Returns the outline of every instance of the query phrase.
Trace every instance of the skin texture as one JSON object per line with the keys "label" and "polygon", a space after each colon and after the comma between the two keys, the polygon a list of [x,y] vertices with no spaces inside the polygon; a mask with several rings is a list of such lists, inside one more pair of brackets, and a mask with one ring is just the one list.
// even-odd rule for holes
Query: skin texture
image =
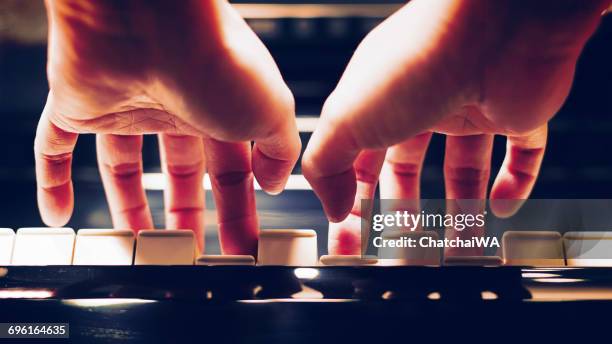
{"label": "skin texture", "polygon": [[256,254],[258,229],[253,183],[254,176],[267,192],[275,194],[281,191],[299,155],[301,145],[296,127],[293,98],[269,53],[245,23],[226,1],[185,0],[180,2],[163,0],[145,1],[88,1],[57,0],[46,2],[49,21],[48,75],[50,90],[37,130],[35,149],[39,209],[44,222],[51,226],[63,226],[70,218],[74,204],[71,176],[72,153],[79,134],[93,133],[97,135],[98,161],[114,226],[136,230],[154,228],[142,183],[142,134],[159,134],[162,167],[168,186],[164,194],[167,229],[193,229],[199,239],[199,248],[203,248],[204,196],[201,179],[206,171],[210,174],[218,213],[222,251],[231,254]]}
{"label": "skin texture", "polygon": [[[498,216],[509,216],[518,210],[522,200],[529,196],[538,174],[545,151],[548,122],[561,107],[571,87],[576,62],[583,47],[598,25],[601,12],[609,5],[609,1],[551,0],[532,2],[472,0],[413,0],[372,31],[359,46],[339,83],[324,105],[321,120],[303,156],[303,172],[321,201],[330,221],[329,254],[360,254],[361,239],[359,226],[360,199],[372,199],[380,176],[380,198],[395,199],[418,199],[420,175],[429,140],[433,132],[447,134],[444,165],[446,199],[505,199],[517,201],[493,203],[491,208]],[[504,135],[507,139],[507,155],[488,195],[493,135]]]}

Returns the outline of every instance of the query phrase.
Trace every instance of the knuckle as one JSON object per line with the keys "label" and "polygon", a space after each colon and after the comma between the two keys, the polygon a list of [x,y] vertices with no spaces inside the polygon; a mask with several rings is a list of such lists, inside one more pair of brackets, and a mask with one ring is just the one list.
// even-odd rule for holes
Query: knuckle
{"label": "knuckle", "polygon": [[101,165],[105,168],[113,177],[120,179],[129,179],[133,177],[142,175],[143,169],[142,164],[138,162],[132,163],[121,163],[115,164],[105,163]]}
{"label": "knuckle", "polygon": [[406,162],[399,162],[387,161],[387,162],[391,168],[391,171],[396,175],[407,178],[417,178],[420,173],[420,165],[416,163]]}
{"label": "knuckle", "polygon": [[191,164],[175,164],[177,165],[169,164],[167,166],[167,173],[170,177],[178,179],[189,179],[195,177],[199,177],[203,175],[204,170],[204,166],[203,161],[199,161]]}
{"label": "knuckle", "polygon": [[472,167],[458,167],[446,166],[444,171],[445,177],[449,182],[464,185],[480,185],[484,183],[488,182],[490,175],[490,168]]}
{"label": "knuckle", "polygon": [[250,171],[228,171],[230,172],[216,173],[211,173],[211,181],[213,185],[219,188],[229,187],[248,183],[252,183],[253,179],[253,173]]}

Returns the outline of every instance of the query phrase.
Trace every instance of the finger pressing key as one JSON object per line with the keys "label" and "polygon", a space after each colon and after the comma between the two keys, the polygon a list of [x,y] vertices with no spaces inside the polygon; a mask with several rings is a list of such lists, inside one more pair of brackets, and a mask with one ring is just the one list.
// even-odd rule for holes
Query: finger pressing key
{"label": "finger pressing key", "polygon": [[527,199],[533,188],[543,160],[547,139],[547,124],[528,134],[519,136],[508,136],[507,149],[505,159],[493,185],[490,197],[491,199],[491,208],[497,216],[507,217],[513,215],[520,207],[525,199]]}
{"label": "finger pressing key", "polygon": [[253,183],[253,173],[251,167],[251,148],[248,142],[231,143],[218,141],[213,139],[205,139],[205,145],[208,169],[217,211],[221,249],[223,254],[242,255],[249,255],[256,256],[257,252],[258,229],[258,220],[256,212],[256,204]]}
{"label": "finger pressing key", "polygon": [[420,197],[420,179],[424,160],[426,153],[432,134],[430,132],[418,135],[392,147],[388,150],[385,161],[382,168],[380,180],[380,193],[381,199],[410,200],[418,200]]}
{"label": "finger pressing key", "polygon": [[[493,135],[481,134],[482,135],[459,136],[446,136],[446,148],[444,164],[444,172],[447,204],[446,209],[447,213],[454,216],[460,214],[470,214],[475,215],[484,211],[490,173],[493,142]],[[480,237],[484,235],[485,227],[473,227],[468,229],[460,230],[448,227],[445,234],[450,240],[458,237],[465,240],[474,237]],[[482,247],[465,248],[461,247],[445,247],[445,256],[482,256],[484,252]]]}
{"label": "finger pressing key", "polygon": [[120,229],[131,229],[136,232],[141,229],[149,229],[154,227],[146,196],[142,183],[142,177],[143,169],[141,152],[143,139],[141,135],[129,136],[106,134],[97,134],[97,142],[98,164],[106,195],[114,227]]}
{"label": "finger pressing key", "polygon": [[159,137],[162,169],[167,179],[168,184],[164,192],[165,213],[167,229],[190,229],[194,231],[198,248],[203,251],[204,243],[204,220],[205,198],[203,186],[203,179],[206,168],[204,148],[201,138],[192,136],[161,134]]}
{"label": "finger pressing key", "polygon": [[362,254],[362,249],[367,247],[366,238],[361,237],[361,221],[362,217],[369,218],[369,214],[362,214],[362,211],[367,211],[367,209],[362,209],[362,205],[361,201],[365,199],[373,199],[378,183],[379,175],[385,156],[386,150],[364,150],[358,157],[354,164],[356,175],[356,192],[352,209],[349,215],[342,221],[338,223],[330,222],[328,236],[328,252],[332,255],[357,255]]}

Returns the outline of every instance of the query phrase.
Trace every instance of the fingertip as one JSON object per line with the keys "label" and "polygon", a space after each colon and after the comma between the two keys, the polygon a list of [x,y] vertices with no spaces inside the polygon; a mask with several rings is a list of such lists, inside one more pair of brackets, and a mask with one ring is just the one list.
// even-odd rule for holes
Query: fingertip
{"label": "fingertip", "polygon": [[492,188],[490,196],[490,208],[494,215],[500,218],[507,218],[516,214],[520,209],[526,200],[517,198],[516,192],[518,185],[508,176],[498,176]]}
{"label": "fingertip", "polygon": [[523,204],[527,200],[515,199],[506,199],[502,200],[500,199],[490,200],[490,208],[494,215],[500,218],[508,218],[513,216],[519,211]]}
{"label": "fingertip", "polygon": [[288,160],[272,158],[261,151],[257,144],[253,149],[252,165],[253,167],[253,173],[263,191],[271,195],[278,195],[283,191],[297,159],[291,158]]}
{"label": "fingertip", "polygon": [[334,209],[327,207],[324,204],[324,211],[329,222],[332,223],[340,223],[346,219],[350,214],[350,209],[346,211],[342,211],[342,212],[338,209]]}
{"label": "fingertip", "polygon": [[329,224],[328,241],[328,253],[332,255],[357,255],[361,254],[362,243],[361,234],[361,219],[358,215],[350,214],[342,222]]}
{"label": "fingertip", "polygon": [[357,187],[355,170],[352,168],[344,172],[336,175],[314,178],[309,179],[315,193],[321,201],[325,213],[329,221],[335,223],[343,221],[349,214],[353,206]]}
{"label": "fingertip", "polygon": [[259,236],[259,228],[257,216],[254,215],[219,223],[219,238],[222,254],[246,255],[250,255],[257,257],[258,242]]}
{"label": "fingertip", "polygon": [[68,183],[51,189],[38,188],[38,205],[42,221],[47,225],[51,227],[64,227],[68,222],[72,214],[74,201],[72,183]]}

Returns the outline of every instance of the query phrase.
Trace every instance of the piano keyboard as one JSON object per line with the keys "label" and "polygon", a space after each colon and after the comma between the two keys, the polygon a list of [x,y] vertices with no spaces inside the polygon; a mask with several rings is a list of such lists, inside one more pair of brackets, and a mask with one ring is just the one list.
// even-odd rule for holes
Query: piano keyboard
{"label": "piano keyboard", "polygon": [[[266,265],[303,267],[314,266],[351,266],[369,265],[392,266],[420,266],[459,265],[492,266],[504,265],[513,266],[556,267],[571,266],[575,267],[612,266],[612,232],[568,232],[562,235],[558,232],[546,231],[507,231],[502,238],[502,256],[449,256],[442,258],[443,250],[438,248],[414,248],[393,252],[382,250],[378,252],[379,257],[343,256],[325,255],[319,260],[317,254],[317,236],[314,230],[261,230],[257,257],[234,255],[199,255],[196,248],[196,240],[191,230],[141,230],[136,237],[131,230],[95,229],[80,229],[77,234],[70,228],[21,228],[15,233],[12,229],[2,228],[0,232],[0,266],[38,266],[61,265],[110,266],[123,265]],[[384,236],[419,238],[425,236],[437,238],[437,234],[432,231],[383,233]]]}

